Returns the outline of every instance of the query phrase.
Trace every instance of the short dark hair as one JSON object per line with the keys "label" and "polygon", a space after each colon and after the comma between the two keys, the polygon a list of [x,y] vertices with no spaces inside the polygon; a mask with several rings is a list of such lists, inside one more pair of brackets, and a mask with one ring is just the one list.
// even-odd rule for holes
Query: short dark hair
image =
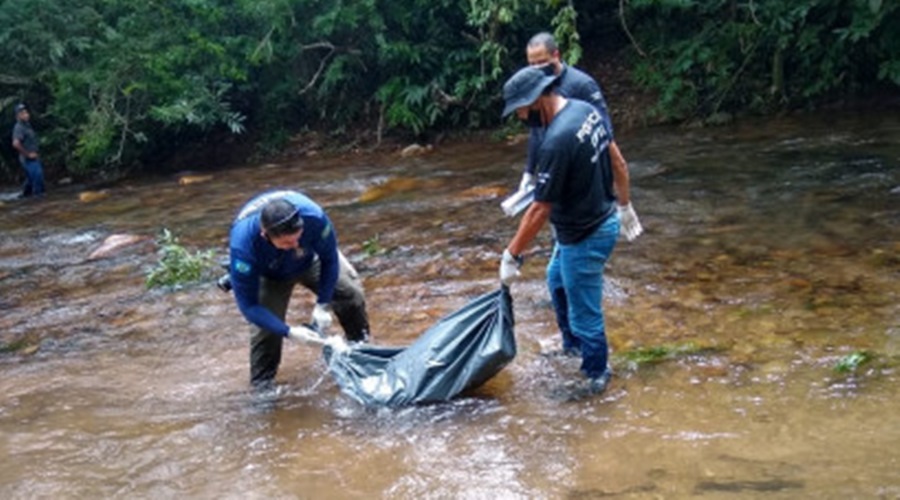
{"label": "short dark hair", "polygon": [[303,221],[297,208],[291,203],[285,199],[281,198],[270,201],[261,210],[260,221],[263,230],[269,237],[278,237],[287,234],[295,233],[303,228]]}
{"label": "short dark hair", "polygon": [[554,36],[548,32],[540,32],[532,37],[528,42],[527,47],[544,46],[550,54],[559,50]]}

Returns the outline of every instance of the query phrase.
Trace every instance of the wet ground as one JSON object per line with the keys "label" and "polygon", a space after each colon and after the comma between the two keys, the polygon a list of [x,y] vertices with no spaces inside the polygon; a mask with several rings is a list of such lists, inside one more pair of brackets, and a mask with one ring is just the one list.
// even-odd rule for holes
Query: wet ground
{"label": "wet ground", "polygon": [[[503,191],[517,183],[524,146],[480,143],[440,147],[422,157],[313,157],[284,164],[253,165],[179,183],[179,178],[133,180],[87,196],[76,186],[54,189],[41,202],[6,200],[0,208],[0,459],[0,498],[675,498],[900,498],[900,437],[898,381],[900,342],[900,118],[867,114],[758,122],[711,130],[651,129],[618,137],[631,166],[634,204],[647,232],[634,243],[620,242],[607,269],[605,308],[616,376],[604,396],[572,403],[553,397],[558,387],[577,374],[577,364],[544,357],[559,345],[542,273],[551,243],[546,229],[528,255],[523,280],[513,286],[519,354],[512,364],[484,387],[450,403],[402,409],[365,409],[341,394],[314,348],[294,344],[286,349],[276,396],[262,403],[247,392],[247,327],[230,298],[209,281],[172,291],[145,288],[146,273],[159,262],[152,239],[167,227],[190,249],[225,251],[228,224],[240,205],[258,191],[277,186],[300,187],[325,207],[336,224],[342,248],[363,275],[376,342],[402,346],[469,299],[496,287],[499,256],[517,224],[498,208]],[[147,238],[100,259],[88,257],[114,233]],[[305,321],[312,307],[312,295],[297,290],[288,320]]]}

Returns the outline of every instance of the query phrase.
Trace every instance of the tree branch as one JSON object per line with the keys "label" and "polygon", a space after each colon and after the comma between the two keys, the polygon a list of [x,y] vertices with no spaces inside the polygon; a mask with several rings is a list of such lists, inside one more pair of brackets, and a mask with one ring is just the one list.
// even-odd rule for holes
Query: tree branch
{"label": "tree branch", "polygon": [[624,7],[624,0],[619,0],[619,16],[621,24],[625,33],[629,39],[631,43],[640,56],[646,58],[647,56],[645,52],[640,47],[628,28],[627,23],[625,18]]}
{"label": "tree branch", "polygon": [[321,59],[319,66],[314,75],[304,88],[299,91],[297,95],[303,95],[313,87],[321,75],[325,68],[328,61],[335,51],[335,46],[329,42],[317,42],[317,43],[306,45],[300,47],[301,51],[304,51],[318,49],[329,49],[327,54]]}
{"label": "tree branch", "polygon": [[22,86],[31,84],[32,80],[31,78],[17,76],[11,75],[0,74],[0,84],[9,85],[18,85]]}

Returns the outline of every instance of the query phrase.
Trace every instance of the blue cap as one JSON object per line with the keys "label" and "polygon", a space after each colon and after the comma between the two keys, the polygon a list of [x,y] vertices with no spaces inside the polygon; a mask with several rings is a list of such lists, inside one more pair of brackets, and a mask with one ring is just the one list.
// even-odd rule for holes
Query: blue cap
{"label": "blue cap", "polygon": [[19,103],[18,105],[17,103],[14,109],[16,114],[17,114],[22,111],[28,109],[26,105],[23,103]]}
{"label": "blue cap", "polygon": [[534,103],[546,88],[558,80],[559,76],[554,73],[552,65],[547,64],[540,66],[530,66],[520,69],[504,84],[503,91],[505,106],[501,116],[505,117],[517,109]]}

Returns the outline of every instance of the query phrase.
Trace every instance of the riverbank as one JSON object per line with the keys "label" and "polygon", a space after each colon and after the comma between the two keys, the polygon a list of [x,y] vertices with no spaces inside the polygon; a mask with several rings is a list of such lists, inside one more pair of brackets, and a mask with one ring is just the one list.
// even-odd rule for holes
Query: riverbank
{"label": "riverbank", "polygon": [[[45,163],[45,177],[50,188],[77,183],[88,189],[99,189],[129,179],[190,172],[214,172],[252,164],[283,162],[318,156],[341,158],[390,155],[417,156],[441,147],[460,143],[488,145],[521,141],[526,129],[512,121],[500,126],[478,129],[428,131],[418,136],[400,131],[379,134],[376,123],[364,123],[340,131],[308,129],[293,134],[277,148],[260,147],[261,138],[251,133],[238,136],[222,131],[201,143],[162,153],[143,168],[122,169],[100,175],[81,175],[73,174],[51,160]],[[643,129],[666,125],[690,129],[733,125],[744,121],[765,119],[764,115],[720,113],[710,117],[696,117],[688,121],[665,120],[654,112],[658,97],[636,85],[627,63],[628,57],[624,49],[600,54],[587,54],[584,63],[577,66],[593,76],[601,84],[618,137],[633,135]],[[900,88],[888,86],[875,95],[843,98],[820,104],[817,109],[797,109],[783,110],[767,115],[774,119],[827,111],[847,113],[880,112],[885,109],[900,109]],[[20,181],[9,181],[10,173],[21,180],[22,172],[7,159],[7,176],[2,199],[8,202],[13,200]]]}
{"label": "riverbank", "polygon": [[[626,132],[622,139],[632,170],[634,204],[646,231],[638,240],[618,243],[606,271],[604,310],[615,375],[606,395],[574,404],[553,399],[555,389],[577,375],[578,365],[540,355],[560,345],[543,270],[552,244],[548,230],[539,236],[513,290],[518,355],[488,386],[446,404],[382,411],[367,410],[342,396],[315,348],[286,342],[275,397],[256,407],[247,395],[247,327],[231,296],[218,290],[212,280],[170,291],[145,288],[146,272],[160,260],[149,244],[100,259],[88,259],[112,234],[153,236],[166,226],[190,249],[224,251],[230,219],[250,194],[281,184],[300,185],[327,208],[345,252],[363,279],[372,331],[378,345],[407,345],[445,314],[497,285],[497,263],[517,224],[499,210],[500,196],[484,187],[513,185],[524,145],[440,142],[428,155],[409,159],[313,155],[300,161],[256,163],[216,173],[204,182],[180,183],[174,178],[131,180],[112,188],[106,198],[83,204],[72,186],[40,201],[11,204],[0,212],[0,352],[4,375],[0,383],[0,435],[6,437],[0,487],[1,498],[148,498],[295,497],[298,491],[315,498],[579,498],[611,496],[827,498],[891,496],[900,491],[896,459],[900,429],[884,419],[900,410],[899,243],[900,121],[895,113],[848,116],[832,113],[803,118],[761,119],[713,129],[658,128]],[[315,296],[297,289],[289,309],[289,322],[306,322]],[[364,198],[363,194],[393,178],[419,187]]]}

